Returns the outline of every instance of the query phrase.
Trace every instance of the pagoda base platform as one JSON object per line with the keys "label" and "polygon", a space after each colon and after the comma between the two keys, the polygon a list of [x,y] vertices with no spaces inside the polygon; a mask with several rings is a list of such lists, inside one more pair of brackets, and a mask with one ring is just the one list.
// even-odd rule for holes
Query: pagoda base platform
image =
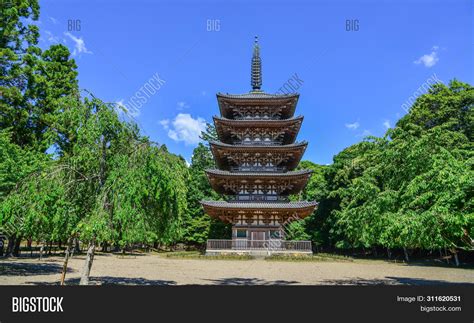
{"label": "pagoda base platform", "polygon": [[228,254],[239,255],[244,255],[267,256],[281,254],[301,254],[312,255],[312,250],[311,241],[300,241],[275,239],[263,240],[248,240],[244,239],[220,240],[211,239],[207,241],[206,255],[224,255]]}

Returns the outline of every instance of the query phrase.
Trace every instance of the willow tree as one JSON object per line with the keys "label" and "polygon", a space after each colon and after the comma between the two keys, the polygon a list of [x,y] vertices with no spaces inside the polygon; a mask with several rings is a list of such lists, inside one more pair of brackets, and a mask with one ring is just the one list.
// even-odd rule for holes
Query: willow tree
{"label": "willow tree", "polygon": [[72,167],[75,178],[72,182],[75,187],[72,199],[80,219],[74,232],[84,242],[89,242],[88,249],[80,284],[88,283],[96,247],[99,243],[114,243],[123,247],[135,243],[169,242],[177,239],[180,234],[179,230],[181,217],[186,210],[186,190],[187,170],[184,159],[171,154],[163,147],[159,147],[140,135],[137,125],[121,121],[114,106],[109,105],[93,97],[82,102],[74,100],[67,102],[73,106],[65,106],[64,114],[58,122],[62,124],[65,119],[71,130],[66,132],[60,144],[62,148],[59,159]]}

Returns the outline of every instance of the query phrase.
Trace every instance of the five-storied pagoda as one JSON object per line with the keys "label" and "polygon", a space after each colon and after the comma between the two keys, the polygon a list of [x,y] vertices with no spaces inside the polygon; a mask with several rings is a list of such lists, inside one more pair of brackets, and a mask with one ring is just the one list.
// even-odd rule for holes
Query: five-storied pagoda
{"label": "five-storied pagoda", "polygon": [[[259,45],[256,36],[251,67],[251,82],[252,90],[248,93],[235,95],[218,93],[217,97],[221,117],[214,116],[214,122],[219,141],[211,141],[210,146],[218,169],[210,169],[206,170],[209,181],[214,190],[226,196],[226,201],[201,201],[206,213],[212,217],[232,223],[232,240],[208,240],[207,249],[264,249],[270,240],[273,246],[286,249],[284,227],[290,221],[304,218],[312,213],[318,203],[305,201],[290,202],[289,195],[298,194],[305,186],[311,175],[312,170],[295,170],[307,146],[307,142],[295,142],[303,120],[302,116],[294,116],[299,94],[270,94],[262,91],[262,68]],[[304,248],[308,249],[308,243]]]}

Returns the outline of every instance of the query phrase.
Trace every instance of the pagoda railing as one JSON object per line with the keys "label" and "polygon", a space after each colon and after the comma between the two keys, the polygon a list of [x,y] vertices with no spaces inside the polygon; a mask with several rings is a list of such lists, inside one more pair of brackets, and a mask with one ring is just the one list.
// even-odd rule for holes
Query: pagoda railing
{"label": "pagoda railing", "polygon": [[282,117],[278,115],[274,115],[276,116],[267,116],[263,117],[259,116],[250,116],[252,117],[246,116],[234,116],[234,118],[232,119],[239,120],[282,120]]}
{"label": "pagoda railing", "polygon": [[230,202],[234,201],[237,202],[252,202],[256,201],[277,202],[288,202],[289,200],[287,196],[272,195],[266,194],[238,194],[240,195],[236,195],[228,196],[227,200]]}
{"label": "pagoda railing", "polygon": [[284,172],[288,169],[286,167],[274,166],[233,166],[229,169],[232,171],[249,172]]}
{"label": "pagoda railing", "polygon": [[257,250],[280,251],[290,251],[311,252],[312,250],[311,241],[302,241],[282,240],[278,239],[260,240],[233,239],[231,240],[209,239],[207,242],[207,251],[220,250]]}
{"label": "pagoda railing", "polygon": [[279,146],[283,145],[283,142],[281,141],[235,141],[232,143],[236,145],[253,146]]}

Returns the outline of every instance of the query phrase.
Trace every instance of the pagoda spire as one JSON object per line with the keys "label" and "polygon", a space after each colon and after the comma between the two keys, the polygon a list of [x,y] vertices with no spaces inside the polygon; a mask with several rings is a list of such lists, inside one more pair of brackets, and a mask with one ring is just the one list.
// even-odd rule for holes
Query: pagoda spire
{"label": "pagoda spire", "polygon": [[253,49],[253,53],[251,67],[251,80],[252,92],[259,92],[261,91],[262,81],[262,67],[260,55],[260,50],[258,42],[258,36],[255,36],[255,43]]}

